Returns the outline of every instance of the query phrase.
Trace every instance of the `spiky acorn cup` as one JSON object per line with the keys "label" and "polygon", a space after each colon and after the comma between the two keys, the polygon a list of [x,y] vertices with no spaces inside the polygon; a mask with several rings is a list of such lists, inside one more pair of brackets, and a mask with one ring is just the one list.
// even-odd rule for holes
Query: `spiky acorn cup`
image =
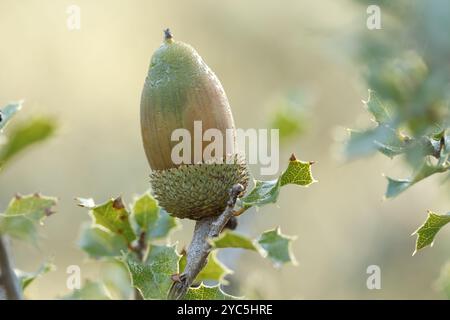
{"label": "spiky acorn cup", "polygon": [[[231,187],[239,183],[246,189],[249,180],[246,160],[234,153],[236,133],[232,113],[224,90],[219,80],[198,54],[190,45],[174,40],[168,28],[165,32],[164,42],[158,50],[153,54],[141,97],[141,128],[144,147],[152,172],[150,177],[153,191],[160,205],[173,216],[198,220],[205,217],[218,215],[225,209]],[[203,133],[210,128],[218,129],[224,137],[233,139],[224,143],[223,152],[225,159],[195,159],[193,151],[190,164],[175,165],[171,157],[173,147],[178,143],[170,140],[175,129],[186,129],[194,138],[194,121],[201,121]],[[227,143],[231,146],[232,153],[227,155]],[[201,146],[202,155],[207,142]],[[195,142],[191,142],[192,150]],[[227,130],[233,134],[226,133]]]}

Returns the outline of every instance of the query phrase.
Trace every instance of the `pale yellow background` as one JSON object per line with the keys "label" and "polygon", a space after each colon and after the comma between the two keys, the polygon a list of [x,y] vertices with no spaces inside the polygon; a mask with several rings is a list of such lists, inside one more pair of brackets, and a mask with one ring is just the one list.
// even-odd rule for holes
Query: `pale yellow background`
{"label": "pale yellow background", "polygon": [[[365,23],[365,8],[346,1],[138,1],[102,1],[0,0],[0,106],[12,100],[27,99],[19,120],[44,112],[56,116],[61,124],[57,137],[20,157],[1,174],[0,203],[3,209],[16,191],[26,194],[37,191],[59,197],[58,213],[50,218],[41,230],[44,237],[37,251],[30,246],[18,244],[14,246],[17,267],[32,272],[45,257],[53,257],[58,270],[37,281],[28,292],[29,298],[53,298],[69,293],[65,286],[67,265],[81,265],[83,278],[95,278],[99,273],[95,262],[89,261],[76,245],[80,224],[89,219],[86,210],[75,207],[74,196],[92,197],[99,202],[121,194],[129,203],[133,196],[147,190],[149,169],[141,145],[139,122],[139,100],[150,57],[161,41],[163,28],[170,26],[176,38],[192,44],[222,81],[232,106],[237,127],[267,127],[272,110],[271,99],[292,89],[308,90],[314,97],[310,129],[305,135],[282,146],[282,159],[286,159],[293,150],[302,160],[315,160],[314,173],[319,182],[306,189],[290,186],[283,190],[278,205],[267,206],[257,212],[252,209],[241,221],[241,230],[255,236],[267,228],[279,225],[284,233],[299,236],[292,246],[300,265],[274,270],[270,264],[253,253],[227,255],[225,263],[235,269],[234,281],[242,286],[242,293],[251,292],[265,298],[311,299],[318,298],[442,298],[433,286],[450,248],[449,233],[443,231],[434,247],[412,257],[415,238],[409,235],[425,220],[427,208],[446,213],[448,207],[443,190],[439,191],[438,176],[428,179],[394,200],[382,201],[386,183],[381,173],[402,177],[409,173],[401,163],[378,156],[344,164],[335,157],[335,138],[341,131],[335,127],[353,126],[368,119],[360,101],[367,97],[367,87],[361,79],[358,65],[353,63],[346,52],[350,45],[348,37]],[[380,265],[382,272],[382,290],[369,291],[366,287],[366,267],[372,264]],[[81,31],[69,31],[66,26],[66,9],[71,3],[81,6]],[[185,229],[171,237],[186,246],[192,231],[192,223],[183,222]]]}

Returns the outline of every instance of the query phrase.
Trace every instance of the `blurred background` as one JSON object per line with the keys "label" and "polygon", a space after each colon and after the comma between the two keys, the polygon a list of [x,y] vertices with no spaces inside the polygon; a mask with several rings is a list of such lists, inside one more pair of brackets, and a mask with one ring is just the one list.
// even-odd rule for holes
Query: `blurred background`
{"label": "blurred background", "polygon": [[[292,246],[299,266],[290,265],[277,269],[254,253],[235,251],[222,253],[222,261],[236,272],[228,279],[249,297],[272,299],[399,299],[420,299],[443,298],[437,280],[450,252],[449,230],[442,231],[435,246],[412,256],[415,238],[409,235],[425,220],[428,209],[443,213],[449,211],[448,188],[442,187],[440,176],[432,176],[393,200],[382,200],[387,183],[383,174],[399,178],[408,176],[410,171],[401,161],[389,159],[380,154],[349,162],[340,157],[340,147],[346,135],[345,127],[364,126],[371,121],[360,100],[367,99],[369,86],[362,76],[364,65],[352,56],[358,46],[355,35],[366,28],[367,4],[350,1],[221,1],[206,1],[34,0],[0,0],[0,106],[12,100],[25,99],[24,109],[18,118],[23,120],[35,114],[51,114],[60,124],[56,137],[18,158],[2,172],[0,187],[0,204],[3,209],[16,192],[24,194],[36,192],[59,197],[57,214],[48,219],[41,231],[43,238],[36,251],[32,246],[14,243],[16,266],[28,271],[36,270],[45,256],[52,258],[57,270],[38,279],[27,292],[29,298],[55,299],[68,293],[66,268],[71,265],[80,265],[83,279],[99,277],[101,265],[87,258],[76,244],[81,224],[90,219],[86,210],[77,207],[74,197],[92,197],[99,203],[121,194],[128,203],[149,188],[149,168],[141,144],[139,114],[140,95],[151,55],[162,41],[162,30],[170,26],[175,38],[191,44],[220,78],[229,98],[237,127],[246,128],[283,127],[286,133],[281,140],[281,171],[293,151],[300,160],[316,160],[313,173],[319,182],[306,189],[289,186],[282,192],[278,203],[256,211],[252,209],[241,218],[238,230],[256,236],[265,230],[279,225],[284,234],[299,236]],[[381,290],[368,290],[366,285],[368,265],[378,265],[381,269]],[[81,7],[81,30],[67,29],[67,9],[71,4]],[[180,247],[189,243],[193,226],[190,221],[182,221],[183,228],[172,235],[172,241],[178,241]],[[290,124],[287,114],[295,114],[298,120]],[[387,34],[383,28],[370,33]]]}

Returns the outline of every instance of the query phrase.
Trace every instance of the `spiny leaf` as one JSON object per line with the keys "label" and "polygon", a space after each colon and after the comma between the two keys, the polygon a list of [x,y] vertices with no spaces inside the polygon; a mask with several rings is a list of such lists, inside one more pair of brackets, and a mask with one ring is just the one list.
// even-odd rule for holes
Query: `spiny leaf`
{"label": "spiny leaf", "polygon": [[[90,211],[96,224],[105,228],[115,234],[122,236],[126,241],[129,245],[136,237],[130,223],[129,218],[129,213],[125,207],[123,203],[121,197],[114,199],[112,199],[100,205],[90,207]],[[93,202],[87,202],[83,199],[78,205],[83,206],[86,204],[93,204]]]}
{"label": "spiny leaf", "polygon": [[423,225],[418,228],[413,234],[417,234],[416,247],[413,255],[419,250],[429,245],[433,246],[434,239],[439,230],[443,227],[450,222],[450,213],[444,215],[440,215],[433,212],[429,211],[428,216],[426,220]]}
{"label": "spiny leaf", "polygon": [[291,241],[296,238],[288,236],[282,234],[279,228],[271,230],[267,231],[262,234],[258,241],[259,245],[266,251],[268,258],[272,260],[275,266],[278,267],[285,263],[290,262],[296,265],[296,261],[291,251]]}
{"label": "spiny leaf", "polygon": [[392,198],[398,195],[412,186],[416,183],[436,173],[441,173],[449,170],[450,166],[445,166],[433,165],[426,161],[420,168],[420,169],[416,171],[411,179],[394,179],[387,177],[388,183],[386,194],[385,193],[386,198]]}
{"label": "spiny leaf", "polygon": [[[225,278],[227,275],[232,273],[232,271],[226,267],[223,263],[218,260],[217,255],[217,251],[214,251],[209,255],[206,266],[202,269],[195,279],[194,283],[200,283],[204,281],[216,281],[223,284],[226,284]],[[187,262],[186,255],[182,255],[179,264],[179,268],[181,274],[183,272]]]}
{"label": "spiny leaf", "polygon": [[176,251],[175,246],[163,246],[151,245],[147,256],[144,262],[138,261],[134,256],[130,254],[124,257],[123,259],[127,266],[131,275],[133,286],[138,289],[145,299],[167,299],[167,294],[172,284],[171,276],[178,273],[178,265],[180,258]]}
{"label": "spiny leaf", "polygon": [[211,245],[215,248],[219,249],[220,248],[239,248],[246,249],[254,251],[258,251],[253,241],[247,237],[238,233],[228,230],[221,233],[219,237],[211,240]]}
{"label": "spiny leaf", "polygon": [[41,265],[37,271],[31,273],[29,272],[25,272],[20,270],[16,270],[16,273],[19,280],[20,281],[22,290],[24,290],[35,280],[43,275],[56,269],[56,267],[53,263],[47,262],[42,265]]}
{"label": "spiny leaf", "polygon": [[106,229],[101,229],[101,228],[89,225],[84,225],[81,232],[80,238],[78,242],[79,246],[83,250],[91,256],[95,258],[119,256],[128,249],[127,243],[125,239],[121,236]]}
{"label": "spiny leaf", "polygon": [[281,186],[289,184],[294,184],[302,186],[307,186],[311,184],[315,181],[312,175],[311,168],[312,162],[304,162],[297,160],[294,155],[289,162],[288,167],[285,172],[281,176]]}
{"label": "spiny leaf", "polygon": [[56,128],[55,122],[51,119],[42,117],[26,121],[14,127],[14,129],[9,133],[7,142],[2,147],[0,151],[0,165],[2,166],[9,160],[20,152],[32,145],[46,139],[52,135]]}
{"label": "spiny leaf", "polygon": [[245,210],[253,206],[260,206],[271,203],[275,203],[278,198],[281,186],[289,184],[294,184],[302,186],[308,186],[314,182],[315,182],[311,172],[311,168],[312,162],[303,162],[296,159],[294,155],[292,155],[287,168],[278,179],[270,181],[262,181],[256,180],[255,185],[251,192],[240,200],[240,204]]}
{"label": "spiny leaf", "polygon": [[368,100],[363,102],[369,112],[373,115],[374,119],[377,123],[385,123],[393,120],[393,110],[391,106],[387,103],[383,102],[377,94],[373,91],[369,89],[369,96]]}
{"label": "spiny leaf", "polygon": [[132,215],[137,225],[137,234],[143,232],[147,233],[149,229],[155,225],[158,218],[159,212],[159,208],[157,202],[149,193],[145,193],[145,194],[136,199],[132,207]]}
{"label": "spiny leaf", "polygon": [[62,298],[65,300],[111,300],[111,296],[104,284],[100,282],[96,282],[89,280],[79,289],[75,290],[70,294]]}
{"label": "spiny leaf", "polygon": [[264,232],[257,241],[253,241],[245,236],[232,231],[224,231],[218,238],[210,240],[212,247],[216,249],[223,248],[240,248],[258,252],[262,257],[271,259],[275,267],[278,267],[285,263],[290,262],[297,264],[291,250],[291,241],[296,238],[281,234],[280,229],[275,229]]}
{"label": "spiny leaf", "polygon": [[235,300],[240,298],[224,293],[220,287],[220,285],[212,286],[207,286],[202,283],[199,287],[195,288],[190,288],[183,299],[188,300]]}
{"label": "spiny leaf", "polygon": [[155,239],[167,237],[170,233],[173,230],[179,226],[177,220],[171,216],[163,209],[158,206],[157,201],[148,193],[145,194],[136,199],[132,206],[133,210],[132,216],[136,224],[136,234],[139,234],[144,231],[149,239]]}
{"label": "spiny leaf", "polygon": [[37,234],[36,225],[43,223],[44,218],[54,213],[53,208],[56,203],[56,198],[45,197],[38,194],[33,195],[21,196],[18,195],[12,199],[8,207],[4,213],[0,215],[0,234],[7,234],[16,238],[33,242],[37,241]]}
{"label": "spiny leaf", "polygon": [[5,107],[0,110],[0,131],[4,128],[8,122],[13,116],[16,113],[22,108],[23,101],[19,101],[17,102],[13,102],[5,106]]}

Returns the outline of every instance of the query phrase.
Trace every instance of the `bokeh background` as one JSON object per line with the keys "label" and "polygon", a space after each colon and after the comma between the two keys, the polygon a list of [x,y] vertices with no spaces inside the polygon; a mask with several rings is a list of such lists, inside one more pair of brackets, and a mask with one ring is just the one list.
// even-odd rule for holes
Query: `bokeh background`
{"label": "bokeh background", "polygon": [[[33,246],[13,243],[17,268],[34,271],[46,257],[51,257],[58,269],[37,280],[27,292],[28,297],[50,299],[68,294],[66,268],[70,265],[80,265],[83,279],[99,277],[102,272],[100,264],[87,258],[76,246],[80,225],[89,219],[87,211],[76,206],[74,197],[93,197],[98,203],[121,194],[127,202],[149,188],[148,177],[149,169],[141,144],[139,121],[139,101],[151,54],[161,44],[163,28],[170,27],[176,38],[193,45],[219,77],[228,95],[237,126],[243,128],[266,128],[275,122],[280,105],[292,96],[300,96],[301,129],[281,144],[281,169],[292,151],[301,160],[315,160],[314,175],[319,182],[306,189],[288,187],[282,191],[278,204],[247,212],[240,220],[239,230],[254,236],[279,224],[283,233],[298,236],[292,247],[299,265],[275,269],[256,254],[236,251],[222,254],[224,263],[236,271],[230,278],[232,285],[250,297],[282,299],[344,299],[443,298],[436,282],[450,251],[449,230],[442,231],[435,246],[412,257],[415,239],[409,235],[425,220],[427,209],[447,213],[449,203],[438,176],[429,178],[394,200],[382,200],[387,182],[382,173],[397,177],[408,176],[410,170],[400,161],[391,161],[382,154],[346,163],[338,153],[346,128],[369,123],[369,118],[360,101],[367,98],[367,85],[361,76],[361,64],[353,60],[354,34],[366,26],[367,6],[351,1],[218,1],[23,0],[0,0],[0,106],[12,100],[26,99],[20,120],[36,114],[50,114],[58,119],[59,129],[56,137],[18,158],[1,173],[0,202],[2,209],[16,192],[25,194],[38,191],[59,197],[58,213],[47,220],[42,230],[43,239],[36,250]],[[382,274],[382,290],[368,290],[366,268],[374,264],[380,266]],[[81,7],[81,30],[68,31],[66,8],[73,4]],[[187,246],[194,224],[183,220],[183,229],[172,234],[172,240]]]}

